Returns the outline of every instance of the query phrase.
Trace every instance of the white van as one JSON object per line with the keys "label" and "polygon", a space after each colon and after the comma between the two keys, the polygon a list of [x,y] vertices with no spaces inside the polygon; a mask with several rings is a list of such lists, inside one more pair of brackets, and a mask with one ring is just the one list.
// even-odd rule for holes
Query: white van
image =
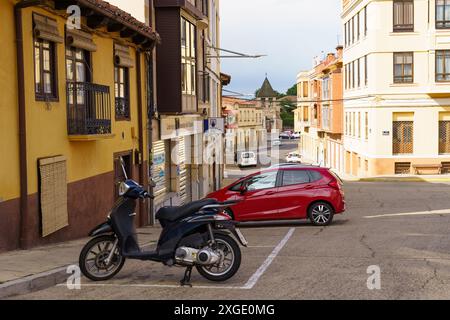
{"label": "white van", "polygon": [[255,153],[256,152],[242,152],[238,158],[238,166],[241,167],[246,167],[257,166],[257,157]]}

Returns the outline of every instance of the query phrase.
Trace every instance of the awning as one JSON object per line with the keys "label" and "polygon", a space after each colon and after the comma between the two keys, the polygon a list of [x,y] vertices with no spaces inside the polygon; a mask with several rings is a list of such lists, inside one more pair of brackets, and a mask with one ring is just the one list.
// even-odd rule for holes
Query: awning
{"label": "awning", "polygon": [[121,45],[119,44],[115,44],[115,54],[114,58],[116,66],[130,68],[134,67],[134,62],[130,54],[128,46]]}
{"label": "awning", "polygon": [[86,50],[92,52],[98,51],[97,50],[97,45],[94,43],[92,34],[85,32],[81,30],[71,29],[67,29],[66,32],[66,44],[73,47]]}
{"label": "awning", "polygon": [[34,33],[35,37],[41,39],[57,43],[64,43],[64,38],[59,34],[58,27],[56,20],[52,19],[48,17],[37,14],[33,14],[34,29]]}

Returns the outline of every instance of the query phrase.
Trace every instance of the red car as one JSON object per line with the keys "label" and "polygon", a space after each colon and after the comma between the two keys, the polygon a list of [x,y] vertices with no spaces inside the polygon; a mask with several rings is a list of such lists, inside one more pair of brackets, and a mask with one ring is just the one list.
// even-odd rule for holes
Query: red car
{"label": "red car", "polygon": [[291,165],[267,169],[244,178],[219,191],[209,194],[207,198],[213,198],[219,201],[238,200],[238,204],[227,209],[227,213],[235,220],[240,222],[303,219],[310,219],[315,226],[325,226],[331,223],[335,214],[342,214],[345,210],[345,198],[340,178],[328,169],[319,167],[299,165]]}

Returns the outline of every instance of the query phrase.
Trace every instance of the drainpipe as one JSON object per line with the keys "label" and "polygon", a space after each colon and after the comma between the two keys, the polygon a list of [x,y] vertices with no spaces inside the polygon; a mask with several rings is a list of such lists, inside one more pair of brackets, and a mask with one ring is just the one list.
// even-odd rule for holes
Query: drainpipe
{"label": "drainpipe", "polygon": [[16,56],[17,68],[18,90],[18,115],[19,137],[19,153],[20,175],[20,226],[19,247],[22,249],[26,249],[27,245],[26,240],[26,236],[28,221],[28,185],[27,162],[27,147],[26,124],[25,81],[24,59],[23,36],[23,32],[22,9],[42,4],[41,0],[27,1],[26,0],[18,3],[14,6],[16,40]]}
{"label": "drainpipe", "polygon": [[[145,176],[146,172],[144,164],[144,153],[143,130],[143,115],[142,108],[143,106],[142,101],[143,97],[142,86],[142,74],[141,53],[138,48],[136,51],[136,61],[137,83],[137,90],[138,102],[137,106],[138,108],[138,123],[139,147],[141,158],[139,166],[139,181],[142,186],[145,182]],[[140,223],[141,226],[144,226],[148,224],[148,218],[146,214],[145,206],[146,200],[145,200],[140,203],[139,209]]]}

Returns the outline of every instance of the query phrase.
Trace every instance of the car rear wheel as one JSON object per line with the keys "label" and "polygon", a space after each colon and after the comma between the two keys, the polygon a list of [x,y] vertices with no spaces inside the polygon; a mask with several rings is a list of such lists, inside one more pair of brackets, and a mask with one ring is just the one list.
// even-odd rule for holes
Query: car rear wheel
{"label": "car rear wheel", "polygon": [[331,205],[325,202],[317,202],[312,205],[309,209],[309,218],[313,225],[318,226],[327,226],[331,224],[333,220],[334,216],[334,210]]}

